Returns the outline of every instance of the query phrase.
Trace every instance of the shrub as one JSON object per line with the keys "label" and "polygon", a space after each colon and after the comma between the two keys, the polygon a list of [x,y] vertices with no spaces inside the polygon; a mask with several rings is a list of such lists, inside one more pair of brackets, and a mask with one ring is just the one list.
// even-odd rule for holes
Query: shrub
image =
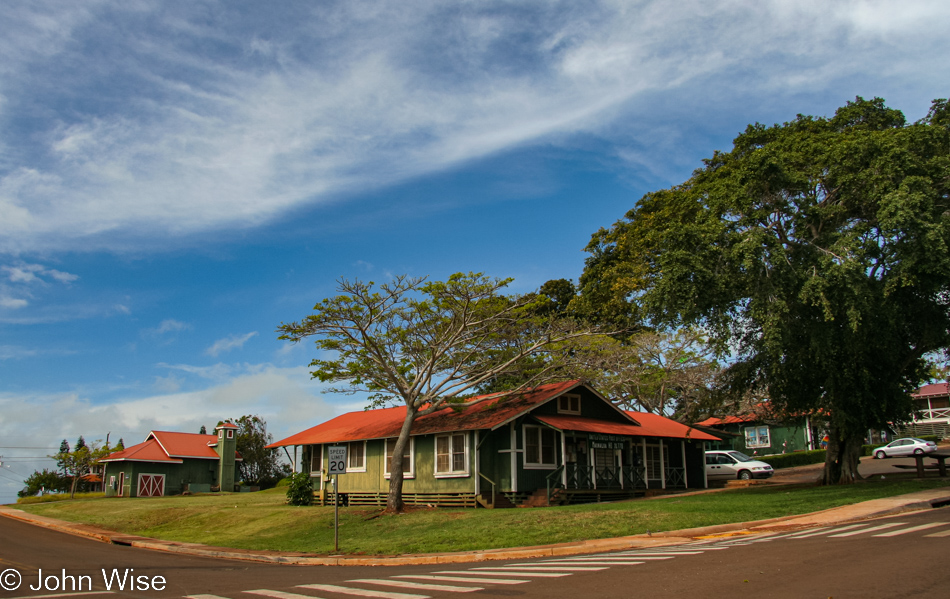
{"label": "shrub", "polygon": [[313,504],[313,489],[311,479],[308,473],[301,472],[293,475],[290,480],[286,495],[288,504],[296,506],[308,506]]}
{"label": "shrub", "polygon": [[817,463],[821,463],[825,461],[825,449],[818,450],[802,451],[785,454],[757,457],[756,459],[769,464],[775,469],[786,468]]}

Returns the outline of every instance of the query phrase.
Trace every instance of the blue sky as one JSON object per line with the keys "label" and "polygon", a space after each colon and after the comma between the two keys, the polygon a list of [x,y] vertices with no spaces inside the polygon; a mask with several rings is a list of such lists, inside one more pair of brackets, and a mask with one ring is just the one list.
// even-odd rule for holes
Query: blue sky
{"label": "blue sky", "polygon": [[783,122],[799,113],[825,115],[856,96],[881,97],[912,119],[923,117],[932,99],[950,94],[949,4],[943,1],[867,2],[441,2],[37,1],[0,4],[0,456],[0,501],[12,501],[21,482],[64,437],[140,442],[151,428],[190,431],[242,414],[261,414],[277,438],[361,405],[357,398],[326,395],[306,372],[313,348],[279,343],[274,330],[281,322],[300,319],[344,277],[380,280],[402,273],[442,278],[460,270],[515,277],[511,292],[531,291],[549,278],[578,278],[590,234],[618,220],[645,192],[679,183],[751,122]]}

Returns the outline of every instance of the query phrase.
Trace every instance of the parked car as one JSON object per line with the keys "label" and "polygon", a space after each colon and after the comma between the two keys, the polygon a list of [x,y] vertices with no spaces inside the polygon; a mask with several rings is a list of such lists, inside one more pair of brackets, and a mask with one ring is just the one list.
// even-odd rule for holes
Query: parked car
{"label": "parked car", "polygon": [[893,441],[885,446],[874,449],[873,454],[874,458],[881,459],[888,457],[919,455],[937,451],[937,445],[931,441],[926,441],[916,438],[902,438]]}
{"label": "parked car", "polygon": [[732,450],[723,450],[719,451],[705,451],[705,467],[708,480],[736,479],[747,480],[754,478],[770,478],[774,472],[772,466],[767,463],[757,460],[741,452]]}

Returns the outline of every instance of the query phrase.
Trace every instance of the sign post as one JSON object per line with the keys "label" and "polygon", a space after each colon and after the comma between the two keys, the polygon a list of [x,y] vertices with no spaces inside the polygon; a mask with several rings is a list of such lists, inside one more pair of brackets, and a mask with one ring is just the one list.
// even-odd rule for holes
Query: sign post
{"label": "sign post", "polygon": [[335,506],[334,523],[334,551],[339,552],[339,502],[338,475],[346,473],[347,455],[347,445],[341,446],[332,446],[328,447],[328,474],[333,475],[334,485],[334,502]]}

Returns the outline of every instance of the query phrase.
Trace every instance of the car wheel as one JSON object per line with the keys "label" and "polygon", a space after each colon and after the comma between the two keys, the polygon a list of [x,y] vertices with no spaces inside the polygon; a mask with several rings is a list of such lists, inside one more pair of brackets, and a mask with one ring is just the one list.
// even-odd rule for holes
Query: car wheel
{"label": "car wheel", "polygon": [[881,451],[877,451],[874,456],[877,459],[884,459],[887,457],[886,456],[885,452]]}
{"label": "car wheel", "polygon": [[739,472],[738,476],[739,480],[750,480],[752,477],[750,472],[745,470],[744,470],[740,472]]}
{"label": "car wheel", "polygon": [[914,450],[914,455],[921,455],[924,453],[922,449],[918,448]]}

